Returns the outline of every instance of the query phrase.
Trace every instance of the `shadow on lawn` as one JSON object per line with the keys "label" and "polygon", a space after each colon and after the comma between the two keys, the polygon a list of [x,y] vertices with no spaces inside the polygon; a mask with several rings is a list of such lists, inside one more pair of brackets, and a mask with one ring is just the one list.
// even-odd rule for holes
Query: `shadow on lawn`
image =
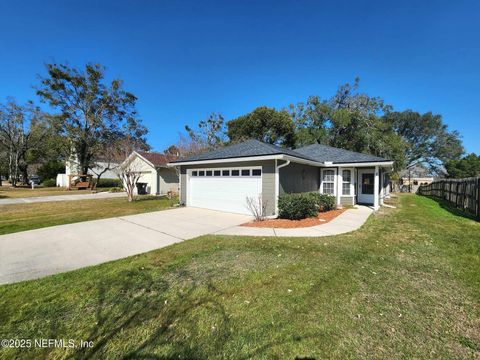
{"label": "shadow on lawn", "polygon": [[[81,359],[102,358],[112,351],[122,353],[123,349],[130,349],[119,358],[128,359],[164,359],[166,355],[160,356],[153,353],[162,347],[169,354],[168,358],[194,358],[199,359],[206,358],[206,351],[200,346],[202,337],[200,325],[196,321],[195,315],[201,312],[207,312],[214,321],[217,328],[215,337],[209,337],[209,343],[217,349],[221,350],[223,344],[230,336],[230,330],[229,319],[223,306],[216,300],[223,294],[208,280],[208,292],[203,291],[201,296],[196,291],[196,285],[192,284],[171,300],[171,296],[166,296],[170,286],[168,282],[162,279],[154,279],[146,270],[142,273],[132,272],[123,274],[118,277],[126,281],[121,284],[110,284],[98,283],[98,302],[96,310],[96,325],[88,336],[88,341],[93,341],[94,347],[87,349],[79,349],[73,357]],[[133,346],[125,346],[127,342],[131,342],[128,335],[130,331],[135,333],[140,326],[148,329],[148,335],[137,344]],[[111,297],[116,295],[115,306],[111,305]]]}
{"label": "shadow on lawn", "polygon": [[476,220],[478,221],[474,215],[466,212],[464,212],[457,208],[446,200],[440,199],[432,196],[420,195],[418,196],[423,196],[432,200],[439,204],[440,207],[454,215],[466,218],[472,220]]}
{"label": "shadow on lawn", "polygon": [[[105,358],[106,356],[124,359],[206,359],[212,356],[222,357],[225,344],[238,334],[234,331],[234,325],[224,306],[218,301],[227,295],[214,286],[211,277],[199,284],[193,281],[187,286],[172,291],[171,286],[176,280],[167,280],[153,277],[148,270],[126,272],[117,276],[124,282],[112,283],[98,283],[98,301],[96,307],[96,323],[85,340],[94,342],[92,348],[77,349],[73,355],[75,359]],[[299,342],[307,337],[316,338],[318,334],[307,336],[293,336],[288,341],[276,340],[268,343],[260,344],[246,353],[238,354],[237,358],[246,359],[264,354],[270,348],[290,342]],[[183,272],[179,275],[183,280],[192,278],[188,272]],[[56,326],[51,328],[52,334],[59,332]],[[146,337],[139,336],[138,331],[144,332]],[[136,344],[132,338],[142,339]],[[307,357],[297,357],[297,359],[311,359]],[[216,329],[210,328],[213,322]]]}

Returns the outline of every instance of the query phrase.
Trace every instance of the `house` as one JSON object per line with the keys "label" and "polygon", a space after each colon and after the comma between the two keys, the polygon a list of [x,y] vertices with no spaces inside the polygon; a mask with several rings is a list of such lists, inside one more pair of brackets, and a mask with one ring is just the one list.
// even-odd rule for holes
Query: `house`
{"label": "house", "polygon": [[154,152],[135,151],[124,161],[130,164],[129,168],[134,171],[140,173],[140,177],[137,183],[137,190],[142,189],[144,193],[155,195],[165,195],[169,193],[177,194],[179,190],[179,177],[175,168],[168,167],[167,163],[177,158]]}
{"label": "house", "polygon": [[[118,179],[117,169],[119,165],[118,162],[103,160],[99,160],[95,162],[95,166],[91,169],[88,169],[88,175],[92,175],[93,178],[96,178],[100,173],[102,179]],[[65,174],[57,174],[56,183],[56,187],[68,187],[69,175],[81,174],[82,172],[79,167],[79,163],[75,158],[72,160],[67,160],[65,163]]]}
{"label": "house", "polygon": [[435,179],[430,173],[428,169],[420,165],[417,164],[401,171],[399,178],[399,187],[400,191],[405,192],[409,192],[416,193],[420,185],[427,185],[433,182]]}
{"label": "house", "polygon": [[316,144],[293,150],[282,148],[255,140],[249,140],[244,142],[228,146],[188,158],[171,162],[169,165],[179,168],[180,178],[180,201],[188,206],[219,210],[228,212],[250,214],[245,198],[261,196],[266,205],[268,217],[278,215],[278,196],[284,193],[292,193],[316,191],[335,196],[338,205],[368,204],[378,209],[388,195],[389,173],[392,169],[393,161],[374,156]]}

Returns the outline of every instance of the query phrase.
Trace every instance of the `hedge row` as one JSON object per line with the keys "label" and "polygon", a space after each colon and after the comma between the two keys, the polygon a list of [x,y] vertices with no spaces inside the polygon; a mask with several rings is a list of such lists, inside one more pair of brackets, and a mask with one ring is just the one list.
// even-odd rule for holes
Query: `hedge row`
{"label": "hedge row", "polygon": [[310,192],[308,193],[302,193],[284,194],[279,197],[278,205],[279,211],[279,217],[287,219],[296,220],[317,216],[319,212],[327,211],[335,209],[335,197],[330,195],[322,194],[315,192]]}

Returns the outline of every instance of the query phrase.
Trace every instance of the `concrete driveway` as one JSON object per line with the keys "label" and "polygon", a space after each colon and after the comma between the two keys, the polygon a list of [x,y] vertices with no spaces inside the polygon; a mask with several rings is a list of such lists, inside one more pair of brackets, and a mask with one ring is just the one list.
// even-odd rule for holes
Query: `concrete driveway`
{"label": "concrete driveway", "polygon": [[57,226],[5,235],[0,236],[0,284],[11,283],[36,278],[80,268],[122,258],[160,248],[188,239],[207,234],[214,233],[230,228],[251,220],[249,216],[219,212],[210,210],[193,208],[180,208],[170,210]]}

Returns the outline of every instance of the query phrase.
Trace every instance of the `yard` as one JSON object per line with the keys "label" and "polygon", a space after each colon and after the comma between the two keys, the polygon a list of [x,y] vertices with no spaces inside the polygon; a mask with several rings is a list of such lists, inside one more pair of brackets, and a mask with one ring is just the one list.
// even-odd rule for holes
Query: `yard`
{"label": "yard", "polygon": [[82,200],[23,204],[7,205],[1,205],[0,218],[0,235],[50,226],[72,223],[83,221],[135,214],[154,211],[163,210],[172,206],[179,201],[176,199],[169,199],[165,197],[159,198],[148,196],[141,197],[136,201],[130,203],[124,198],[118,198],[91,200]]}
{"label": "yard", "polygon": [[91,192],[89,191],[69,191],[64,188],[50,187],[36,187],[34,190],[29,187],[18,187],[14,188],[9,186],[0,186],[0,199],[13,198],[36,197],[48,196],[63,195],[86,194]]}
{"label": "yard", "polygon": [[66,357],[127,358],[355,358],[472,358],[480,357],[480,224],[457,215],[430,199],[413,195],[401,195],[397,209],[384,209],[372,216],[363,228],[351,234],[314,239],[290,238],[262,238],[206,236],[138,256],[43,279],[0,287],[0,339],[27,339],[50,338],[94,341],[92,348],[0,349],[0,358],[62,358]]}

